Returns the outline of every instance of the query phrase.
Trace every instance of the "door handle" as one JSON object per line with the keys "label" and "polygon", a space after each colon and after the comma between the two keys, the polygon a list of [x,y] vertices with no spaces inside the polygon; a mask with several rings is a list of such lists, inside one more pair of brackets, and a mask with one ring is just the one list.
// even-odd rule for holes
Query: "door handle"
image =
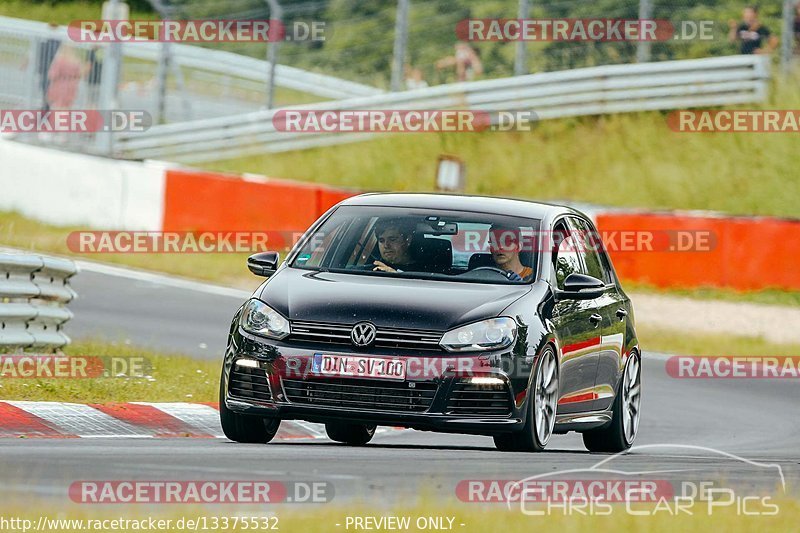
{"label": "door handle", "polygon": [[591,322],[596,324],[599,323],[602,319],[601,315],[596,313],[590,316],[589,319]]}
{"label": "door handle", "polygon": [[623,320],[628,314],[627,310],[623,309],[625,308],[621,308],[616,311],[616,316],[621,320]]}

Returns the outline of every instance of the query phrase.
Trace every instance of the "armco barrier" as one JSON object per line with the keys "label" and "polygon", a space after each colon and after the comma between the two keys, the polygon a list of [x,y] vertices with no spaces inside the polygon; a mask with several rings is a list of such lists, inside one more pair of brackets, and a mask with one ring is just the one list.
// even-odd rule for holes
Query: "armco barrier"
{"label": "armco barrier", "polygon": [[618,274],[624,279],[666,287],[723,287],[745,290],[773,288],[800,290],[800,271],[794,263],[800,252],[800,220],[781,219],[766,217],[732,217],[671,213],[666,214],[606,212],[597,215],[596,220],[600,232],[623,231],[684,231],[688,232],[709,231],[713,238],[713,245],[710,250],[686,251],[674,250],[652,251],[609,251]]}
{"label": "armco barrier", "polygon": [[69,284],[69,279],[78,272],[76,265],[70,260],[32,255],[1,253],[0,258],[0,351],[5,351],[29,348],[58,348],[69,343],[70,339],[62,330],[63,326],[74,315],[64,306],[77,296]]}
{"label": "armco barrier", "polygon": [[[345,110],[425,110],[450,109],[484,111],[534,111],[539,119],[739,104],[763,101],[767,94],[767,83],[770,75],[768,59],[757,54],[637,64],[609,65],[556,72],[547,72],[507,78],[449,84],[400,92],[357,97],[298,106],[292,109],[311,111]],[[120,132],[115,139],[115,155],[130,159],[156,158],[184,162],[213,161],[269,152],[296,150],[375,138],[374,134],[360,133],[278,131],[272,120],[280,110],[273,109],[155,126],[144,132]]]}
{"label": "armco barrier", "polygon": [[[258,177],[242,178],[238,176],[193,170],[167,169],[166,174],[163,227],[164,231],[257,231],[302,232],[330,207],[355,193],[312,184]],[[290,243],[275,243],[279,246]]]}

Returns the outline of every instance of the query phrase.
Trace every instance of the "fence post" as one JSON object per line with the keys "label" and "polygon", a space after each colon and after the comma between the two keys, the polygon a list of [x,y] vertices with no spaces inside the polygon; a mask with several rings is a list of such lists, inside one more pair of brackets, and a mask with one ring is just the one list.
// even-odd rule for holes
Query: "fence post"
{"label": "fence post", "polygon": [[166,108],[167,88],[169,65],[171,58],[170,43],[163,41],[160,45],[160,51],[157,65],[156,76],[156,96],[155,115],[153,119],[153,124],[160,124],[166,121]]}
{"label": "fence post", "polygon": [[[267,93],[266,105],[267,109],[271,109],[274,104],[274,99],[275,77],[278,54],[279,40],[273,40],[274,36],[279,35],[281,32],[274,32],[271,27],[267,35],[272,35],[273,37],[269,39],[267,54],[268,68],[266,89]],[[270,10],[270,21],[277,21],[282,24],[282,9],[278,0],[266,0]]]}
{"label": "fence post", "polygon": [[783,0],[782,24],[781,41],[781,70],[784,75],[789,75],[791,68],[794,34],[794,0]]}
{"label": "fence post", "polygon": [[[516,42],[514,70],[514,75],[517,76],[527,74],[527,62],[526,58],[527,44],[522,38]],[[518,20],[527,19],[529,11],[529,4],[528,0],[519,0],[518,13]]]}
{"label": "fence post", "polygon": [[[648,41],[638,41],[637,46],[636,60],[638,64],[651,61],[651,43]],[[638,17],[640,21],[648,19],[652,19],[653,15],[652,4],[652,0],[639,0],[639,13]]]}
{"label": "fence post", "polygon": [[[117,100],[121,58],[121,42],[110,42],[108,46],[103,62],[98,108],[102,110],[112,110],[117,104]],[[97,137],[97,149],[101,154],[112,155],[113,145],[113,132],[98,132]],[[127,19],[127,7],[119,0],[109,0],[105,19],[120,19],[122,13]]]}
{"label": "fence post", "polygon": [[409,0],[398,0],[396,15],[395,35],[393,53],[390,88],[394,92],[402,90],[403,86],[405,55],[407,45]]}

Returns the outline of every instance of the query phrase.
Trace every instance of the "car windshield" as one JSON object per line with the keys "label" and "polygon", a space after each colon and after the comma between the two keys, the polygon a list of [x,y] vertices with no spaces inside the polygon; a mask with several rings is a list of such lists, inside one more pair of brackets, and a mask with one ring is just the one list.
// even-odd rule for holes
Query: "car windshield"
{"label": "car windshield", "polygon": [[360,275],[376,275],[499,284],[516,284],[529,283],[536,278],[537,269],[534,239],[539,235],[540,220],[492,214],[459,211],[363,206],[341,206],[313,233],[308,236],[291,263],[290,267],[321,271],[343,272]]}

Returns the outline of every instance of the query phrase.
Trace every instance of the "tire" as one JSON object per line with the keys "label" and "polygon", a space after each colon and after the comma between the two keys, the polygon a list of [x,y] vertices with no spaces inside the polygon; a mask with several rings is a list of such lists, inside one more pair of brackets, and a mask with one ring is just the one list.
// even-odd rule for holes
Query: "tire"
{"label": "tire", "polygon": [[221,426],[226,437],[232,441],[242,443],[268,443],[274,438],[280,426],[280,419],[238,414],[228,409],[225,404],[224,369],[220,381],[220,393],[219,406]]}
{"label": "tire", "polygon": [[551,347],[547,346],[543,351],[537,362],[535,370],[528,388],[526,422],[523,428],[517,432],[495,435],[494,442],[499,451],[509,451],[539,452],[544,450],[553,432],[557,408],[559,372],[557,360]]}
{"label": "tire", "polygon": [[508,452],[509,451],[519,451],[517,445],[516,438],[516,434],[499,434],[493,436],[494,441],[496,448],[500,451]]}
{"label": "tire", "polygon": [[607,426],[583,432],[583,440],[587,449],[592,452],[607,452],[616,453],[624,451],[630,448],[636,436],[639,420],[641,393],[641,361],[638,353],[633,352],[626,363],[612,410],[612,420]]}
{"label": "tire", "polygon": [[327,435],[331,440],[353,446],[361,446],[367,444],[374,436],[376,429],[376,425],[369,425],[340,422],[328,422],[325,425]]}

